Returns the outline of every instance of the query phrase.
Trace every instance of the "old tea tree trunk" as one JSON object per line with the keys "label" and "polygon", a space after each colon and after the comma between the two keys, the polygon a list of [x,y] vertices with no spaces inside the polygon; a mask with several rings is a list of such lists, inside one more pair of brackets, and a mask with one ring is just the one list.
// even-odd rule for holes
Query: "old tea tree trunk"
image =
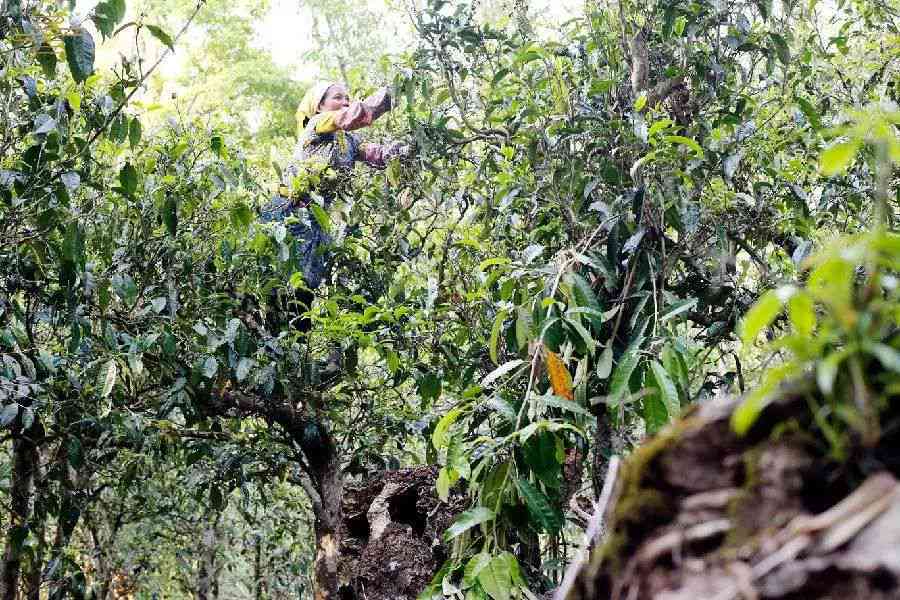
{"label": "old tea tree trunk", "polygon": [[39,458],[39,446],[43,437],[43,427],[37,420],[26,431],[21,422],[21,418],[16,418],[12,429],[13,449],[13,459],[10,489],[10,508],[8,526],[6,533],[2,567],[0,571],[0,600],[17,600],[22,567],[20,556],[22,544],[28,535],[28,524],[31,514],[35,475],[37,471]]}
{"label": "old tea tree trunk", "polygon": [[317,553],[314,567],[316,600],[327,600],[338,597],[341,586],[339,567],[341,536],[343,478],[338,451],[333,439],[319,418],[315,419],[303,412],[296,410],[287,400],[271,398],[263,399],[234,391],[223,391],[210,400],[209,413],[224,416],[237,414],[264,417],[278,424],[302,452],[302,459],[298,459],[301,475],[299,482],[309,496],[314,514],[314,523]]}
{"label": "old tea tree trunk", "polygon": [[384,472],[363,485],[345,486],[339,449],[321,418],[315,419],[297,410],[287,402],[268,398],[264,400],[236,392],[225,391],[215,398],[210,408],[220,415],[240,414],[264,417],[278,424],[303,453],[298,460],[301,476],[296,480],[309,496],[313,510],[316,545],[314,596],[316,600],[414,600],[429,582],[446,557],[446,550],[441,542],[441,535],[456,515],[464,509],[464,495],[451,496],[450,503],[442,503],[435,495],[436,469],[428,467]]}

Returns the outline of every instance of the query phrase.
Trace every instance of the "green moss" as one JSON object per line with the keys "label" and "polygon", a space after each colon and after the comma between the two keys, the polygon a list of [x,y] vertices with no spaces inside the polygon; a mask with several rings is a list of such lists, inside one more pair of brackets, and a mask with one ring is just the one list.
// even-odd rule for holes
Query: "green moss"
{"label": "green moss", "polygon": [[648,472],[652,470],[656,460],[663,452],[674,445],[697,423],[696,419],[687,418],[677,422],[666,428],[637,449],[623,462],[621,470],[621,491],[615,505],[610,524],[610,531],[606,543],[595,551],[595,562],[609,562],[610,569],[616,571],[621,565],[621,558],[629,553],[629,547],[639,541],[632,539],[650,524],[673,514],[674,510],[671,500],[663,492],[644,485],[647,480]]}
{"label": "green moss", "polygon": [[740,491],[727,505],[727,515],[732,524],[722,547],[732,548],[741,546],[747,542],[753,534],[752,530],[746,527],[746,520],[742,518],[742,513],[755,496],[754,492],[761,480],[759,464],[765,442],[747,450],[743,453],[742,458],[744,465],[744,481]]}

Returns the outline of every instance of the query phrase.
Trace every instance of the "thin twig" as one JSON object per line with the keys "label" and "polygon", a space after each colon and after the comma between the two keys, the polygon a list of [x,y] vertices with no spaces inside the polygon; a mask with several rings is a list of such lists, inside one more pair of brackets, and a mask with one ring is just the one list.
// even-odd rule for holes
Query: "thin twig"
{"label": "thin twig", "polygon": [[587,562],[588,552],[596,539],[603,536],[605,525],[605,515],[613,497],[617,482],[620,460],[618,456],[611,456],[609,466],[600,498],[595,505],[595,509],[587,528],[584,542],[575,559],[568,567],[562,582],[554,594],[554,600],[565,600],[574,585],[583,565]]}
{"label": "thin twig", "polygon": [[[157,69],[162,62],[172,51],[170,48],[166,47],[154,63],[143,75],[137,82],[129,93],[110,114],[102,125],[87,141],[73,158],[77,158],[83,154],[105,131],[127,105],[153,72]],[[190,16],[176,35],[172,43],[173,47],[182,36],[205,4],[207,0],[199,0]]]}

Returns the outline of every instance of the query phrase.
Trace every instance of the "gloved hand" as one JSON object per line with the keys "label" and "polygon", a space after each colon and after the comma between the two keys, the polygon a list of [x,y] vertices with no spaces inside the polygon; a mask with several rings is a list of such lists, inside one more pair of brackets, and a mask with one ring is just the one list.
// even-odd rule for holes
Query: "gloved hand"
{"label": "gloved hand", "polygon": [[415,143],[410,143],[394,142],[385,150],[384,157],[386,161],[396,157],[402,160],[410,158],[415,153]]}

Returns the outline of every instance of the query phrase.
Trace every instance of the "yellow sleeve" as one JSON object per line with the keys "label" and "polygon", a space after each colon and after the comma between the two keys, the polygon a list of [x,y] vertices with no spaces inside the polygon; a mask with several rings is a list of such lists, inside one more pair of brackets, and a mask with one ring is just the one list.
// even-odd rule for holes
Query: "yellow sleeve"
{"label": "yellow sleeve", "polygon": [[338,130],[339,128],[336,122],[336,118],[341,111],[327,111],[319,114],[315,116],[316,121],[315,124],[315,132],[318,134],[325,134],[332,133]]}

